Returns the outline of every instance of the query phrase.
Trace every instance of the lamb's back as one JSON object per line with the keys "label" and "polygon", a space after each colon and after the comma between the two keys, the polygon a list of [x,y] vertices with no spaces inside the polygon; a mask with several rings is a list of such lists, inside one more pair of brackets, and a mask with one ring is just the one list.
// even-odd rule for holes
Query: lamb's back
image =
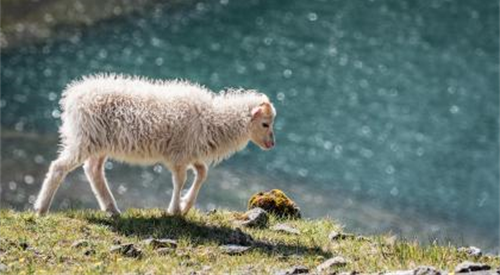
{"label": "lamb's back", "polygon": [[155,82],[143,79],[112,76],[98,76],[87,78],[69,85],[65,91],[61,103],[63,111],[62,115],[63,123],[61,130],[64,139],[81,139],[85,142],[91,141],[104,149],[114,148],[115,153],[123,155],[137,153],[144,154],[146,158],[151,154],[162,154],[172,146],[181,143],[188,138],[186,129],[200,123],[200,116],[212,107],[212,93],[200,86],[186,82],[176,81],[162,82]]}

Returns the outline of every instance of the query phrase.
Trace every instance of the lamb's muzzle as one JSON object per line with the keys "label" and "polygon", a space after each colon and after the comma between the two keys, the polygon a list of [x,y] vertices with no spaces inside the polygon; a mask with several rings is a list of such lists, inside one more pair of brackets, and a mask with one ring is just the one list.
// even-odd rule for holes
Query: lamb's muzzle
{"label": "lamb's muzzle", "polygon": [[[59,186],[69,172],[85,163],[84,169],[101,209],[115,215],[120,213],[104,175],[104,163],[108,157],[135,164],[163,164],[172,172],[173,192],[168,211],[172,214],[186,214],[194,205],[199,191],[207,176],[209,165],[218,163],[246,146],[250,140],[263,149],[268,150],[275,145],[273,127],[276,111],[267,96],[252,90],[227,90],[217,94],[199,85],[184,81],[152,81],[144,78],[115,75],[98,75],[86,77],[72,83],[65,89],[61,102],[62,114],[62,125],[60,129],[61,147],[58,158],[52,162],[35,205],[35,210],[40,214],[46,213]],[[188,169],[192,169],[196,176],[187,194],[181,198],[180,194],[185,182]]]}

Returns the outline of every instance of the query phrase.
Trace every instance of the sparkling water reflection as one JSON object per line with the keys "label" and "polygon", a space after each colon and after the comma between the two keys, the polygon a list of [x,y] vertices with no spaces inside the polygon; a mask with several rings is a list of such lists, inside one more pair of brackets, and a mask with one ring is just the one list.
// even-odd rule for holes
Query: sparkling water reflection
{"label": "sparkling water reflection", "polygon": [[[209,183],[201,192],[200,207],[220,206],[243,209],[249,195],[255,191],[277,187],[282,188],[298,200],[307,216],[330,215],[346,223],[351,230],[370,232],[389,230],[408,236],[451,238],[455,243],[469,243],[493,250],[498,249],[499,236],[498,81],[498,1],[489,1],[369,1],[231,1],[221,0],[173,7],[159,4],[141,12],[108,20],[86,28],[75,28],[37,44],[11,48],[2,52],[1,88],[2,140],[2,206],[24,209],[33,202],[49,162],[56,154],[56,134],[60,113],[57,103],[66,83],[83,74],[107,71],[144,75],[159,78],[185,78],[202,83],[215,90],[236,86],[257,88],[269,94],[276,103],[279,115],[276,125],[278,147],[273,151],[264,154],[253,146],[211,172]],[[169,173],[159,166],[133,169],[116,163],[107,163],[110,181],[122,207],[165,207],[170,188]],[[57,197],[55,207],[95,207],[96,203],[81,173],[70,176]]]}

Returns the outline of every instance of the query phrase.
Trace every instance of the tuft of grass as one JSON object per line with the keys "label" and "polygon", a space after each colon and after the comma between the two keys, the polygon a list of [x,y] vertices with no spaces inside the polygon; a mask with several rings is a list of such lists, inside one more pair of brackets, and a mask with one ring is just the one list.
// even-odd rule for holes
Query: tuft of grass
{"label": "tuft of grass", "polygon": [[[303,265],[314,271],[317,265],[331,257],[342,256],[349,262],[346,266],[332,268],[329,272],[338,271],[355,271],[363,273],[371,273],[412,268],[423,265],[430,265],[442,270],[452,270],[459,263],[466,260],[486,263],[498,267],[500,259],[492,256],[474,257],[458,251],[454,246],[434,244],[423,246],[414,241],[396,240],[388,235],[330,241],[327,237],[331,231],[342,231],[341,225],[329,219],[305,220],[281,220],[271,215],[270,225],[284,222],[300,230],[301,235],[291,235],[266,228],[242,228],[241,230],[253,238],[252,249],[240,255],[230,255],[222,253],[220,246],[229,243],[233,235],[240,232],[233,221],[237,213],[224,210],[209,214],[192,210],[186,217],[169,217],[160,209],[130,209],[118,218],[110,218],[100,211],[80,210],[53,213],[40,218],[31,212],[17,212],[10,210],[0,210],[0,262],[6,266],[5,274],[120,274],[128,273],[155,274],[220,274],[224,273],[267,274],[296,265]],[[162,254],[140,242],[149,237],[176,239],[178,247],[170,253]],[[109,251],[114,244],[130,242],[142,250],[142,257],[133,258]],[[77,240],[88,240],[85,244],[78,247],[71,246]]]}

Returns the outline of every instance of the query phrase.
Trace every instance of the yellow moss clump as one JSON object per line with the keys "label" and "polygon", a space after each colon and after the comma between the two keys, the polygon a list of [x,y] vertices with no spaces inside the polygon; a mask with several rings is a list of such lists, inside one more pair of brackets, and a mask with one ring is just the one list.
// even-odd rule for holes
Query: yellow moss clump
{"label": "yellow moss clump", "polygon": [[268,192],[260,192],[253,195],[249,200],[248,205],[248,209],[259,207],[263,209],[269,213],[273,214],[279,217],[290,218],[301,218],[300,208],[296,204],[296,203],[287,196],[286,196],[284,192],[278,189],[274,189]]}

